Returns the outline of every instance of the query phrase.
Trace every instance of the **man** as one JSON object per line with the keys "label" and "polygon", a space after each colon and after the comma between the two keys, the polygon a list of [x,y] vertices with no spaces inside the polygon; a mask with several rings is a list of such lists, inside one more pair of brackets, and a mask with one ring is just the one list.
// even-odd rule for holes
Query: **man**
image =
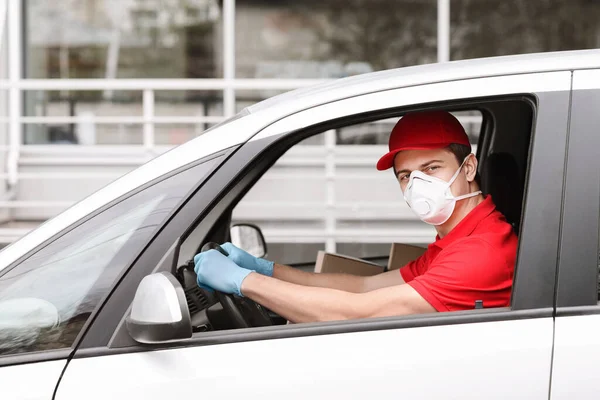
{"label": "man", "polygon": [[293,322],[307,322],[350,319],[474,309],[477,301],[481,301],[484,307],[502,307],[509,306],[517,244],[517,240],[511,226],[495,208],[491,197],[483,198],[477,182],[477,162],[464,129],[455,117],[445,111],[430,111],[409,114],[400,119],[392,131],[389,141],[389,151],[377,163],[378,171],[393,168],[406,202],[423,221],[436,227],[437,237],[423,255],[400,269],[369,277],[362,277],[345,274],[323,274],[309,273],[254,257],[229,243],[222,246],[230,255],[225,256],[215,250],[196,255],[194,260],[198,283],[223,292],[246,296]]}

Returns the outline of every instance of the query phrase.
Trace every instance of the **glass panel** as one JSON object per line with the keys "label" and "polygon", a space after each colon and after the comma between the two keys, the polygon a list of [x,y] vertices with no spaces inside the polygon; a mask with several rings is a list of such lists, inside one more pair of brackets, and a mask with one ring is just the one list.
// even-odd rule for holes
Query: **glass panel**
{"label": "glass panel", "polygon": [[218,159],[213,159],[154,185],[122,201],[66,233],[0,277],[0,355],[64,348],[70,347],[88,318],[111,288],[119,274],[127,268],[161,225],[192,188],[210,169]]}
{"label": "glass panel", "polygon": [[425,0],[401,2],[393,0],[325,0],[317,2],[308,2],[236,0],[236,76],[242,78],[335,78],[383,69],[434,62],[437,56],[436,42],[437,34],[437,0]]}
{"label": "glass panel", "polygon": [[[70,144],[93,145],[141,145],[143,141],[143,124],[118,124],[94,123],[83,119],[74,124],[26,124],[24,128],[27,132],[25,144]],[[202,122],[197,124],[177,123],[156,123],[154,127],[154,140],[156,145],[178,145],[186,142],[198,136],[216,124],[216,122]]]}
{"label": "glass panel", "polygon": [[524,0],[453,0],[451,6],[451,58],[455,60],[502,55],[595,48],[599,47],[600,19],[600,4],[593,1],[581,0],[530,1]]}
{"label": "glass panel", "polygon": [[368,123],[346,127],[336,130],[336,144],[341,145],[387,145],[390,133],[395,124],[398,120],[398,118],[394,118],[392,119],[380,120]]}
{"label": "glass panel", "polygon": [[477,145],[481,131],[483,117],[480,111],[474,110],[469,111],[453,112],[452,114],[460,121],[468,136],[469,140],[472,145]]}
{"label": "glass panel", "polygon": [[27,77],[36,78],[213,78],[222,76],[222,34],[222,2],[215,0],[132,0],[128,1],[116,0],[26,0]]}
{"label": "glass panel", "polygon": [[193,139],[198,136],[203,134],[207,130],[216,125],[216,123],[206,123],[188,124],[179,123],[175,124],[156,124],[154,129],[155,133],[155,145],[170,145],[175,146],[186,142]]}
{"label": "glass panel", "polygon": [[285,90],[269,89],[258,89],[254,90],[236,90],[236,111],[238,112],[245,108],[253,105],[269,98],[289,91],[294,89]]}
{"label": "glass panel", "polygon": [[[214,0],[88,0],[84,1],[74,0],[27,0],[25,21],[26,78],[222,78],[222,17],[221,2]],[[44,93],[26,92],[24,114],[28,116],[90,116],[142,116],[142,91],[72,91],[64,90]],[[34,127],[26,125],[24,131],[26,144],[64,143],[64,136],[60,126]],[[181,91],[175,94],[157,90],[155,94],[157,115],[165,111],[160,102],[192,102],[196,100],[195,94]],[[123,144],[141,143],[141,140],[132,139],[129,128],[121,142],[116,135],[98,143]],[[73,142],[79,128],[75,126],[67,129],[71,138],[67,142]],[[213,91],[205,97],[222,98],[220,91]]]}
{"label": "glass panel", "polygon": [[[390,133],[399,118],[392,118],[390,119],[380,120],[368,123],[341,128],[336,131],[336,143],[344,145],[349,144],[358,144],[363,145],[367,144],[382,145],[387,145]],[[473,110],[473,111],[452,112],[458,118],[467,133],[472,144],[477,144],[481,130],[482,118],[481,112]]]}
{"label": "glass panel", "polygon": [[209,90],[199,91],[189,90],[183,91],[165,90],[155,91],[156,102],[155,103],[155,115],[167,117],[170,116],[182,116],[186,117],[203,116],[221,117],[224,115],[223,108],[223,92],[220,90]]}
{"label": "glass panel", "polygon": [[118,124],[94,123],[83,118],[73,124],[24,124],[25,138],[25,144],[70,144],[93,145],[141,145],[143,142],[143,124]]}
{"label": "glass panel", "polygon": [[[112,91],[108,99],[101,91],[28,91],[26,95],[29,106],[28,116],[43,118],[73,118],[73,122],[58,122],[34,124],[24,124],[24,144],[81,144],[85,145],[106,144],[143,144],[143,127],[142,123],[143,109],[140,91]],[[182,117],[199,120],[205,117],[210,118],[194,124],[176,123],[155,123],[155,144],[180,144],[200,134],[215,124],[224,120],[221,91],[180,91],[155,91],[154,113],[156,117]],[[125,119],[124,123],[115,123],[93,122],[98,118]],[[139,123],[129,123],[132,117],[137,119]]]}
{"label": "glass panel", "polygon": [[210,126],[207,124],[157,124],[154,129],[155,133],[155,143],[158,145],[178,145],[186,142],[201,134],[205,130]]}

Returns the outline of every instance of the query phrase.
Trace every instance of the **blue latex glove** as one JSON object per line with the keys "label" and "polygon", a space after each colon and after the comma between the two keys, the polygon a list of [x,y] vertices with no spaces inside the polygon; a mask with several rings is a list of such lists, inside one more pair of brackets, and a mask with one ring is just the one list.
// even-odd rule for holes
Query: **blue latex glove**
{"label": "blue latex glove", "polygon": [[209,287],[221,292],[229,294],[236,294],[241,297],[241,287],[243,280],[253,271],[241,267],[216,250],[212,249],[198,254],[194,257],[195,271],[197,275],[197,284],[202,287]]}
{"label": "blue latex glove", "polygon": [[235,246],[231,243],[227,242],[220,246],[229,254],[228,258],[234,262],[239,266],[246,269],[251,270],[270,277],[273,275],[274,262],[262,258],[258,258]]}

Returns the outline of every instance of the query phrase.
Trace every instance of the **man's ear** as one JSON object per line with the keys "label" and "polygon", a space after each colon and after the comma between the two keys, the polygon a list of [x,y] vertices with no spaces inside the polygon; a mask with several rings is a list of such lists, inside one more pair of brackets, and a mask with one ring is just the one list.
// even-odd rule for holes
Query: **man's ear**
{"label": "man's ear", "polygon": [[466,160],[463,167],[468,182],[470,183],[474,181],[477,173],[478,162],[474,154],[470,154]]}

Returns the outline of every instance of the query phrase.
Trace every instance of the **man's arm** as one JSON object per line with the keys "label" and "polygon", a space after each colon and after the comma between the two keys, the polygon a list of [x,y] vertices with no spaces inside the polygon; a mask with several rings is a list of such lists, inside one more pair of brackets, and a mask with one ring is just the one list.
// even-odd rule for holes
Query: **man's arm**
{"label": "man's arm", "polygon": [[401,275],[398,271],[394,271],[370,277],[355,276],[347,274],[319,274],[306,272],[286,266],[278,264],[262,258],[258,258],[237,247],[231,243],[228,242],[220,245],[227,254],[228,258],[239,266],[248,270],[255,271],[266,276],[272,276],[280,280],[304,286],[321,287],[331,288],[356,293],[361,293],[366,292],[383,287],[402,284],[404,281]]}
{"label": "man's arm", "polygon": [[[363,293],[350,293],[346,291],[320,287],[306,287],[254,273],[249,273],[241,284],[241,291],[243,295],[272,310],[281,316],[293,322],[313,322],[391,316],[435,312],[436,310],[413,289],[409,285],[405,284],[378,289]],[[390,271],[399,275],[399,271]]]}
{"label": "man's arm", "polygon": [[399,271],[390,271],[372,276],[366,277],[340,273],[317,273],[307,272],[279,264],[275,264],[273,270],[273,277],[283,281],[298,285],[334,289],[355,293],[363,293],[386,287],[400,285],[405,283]]}

